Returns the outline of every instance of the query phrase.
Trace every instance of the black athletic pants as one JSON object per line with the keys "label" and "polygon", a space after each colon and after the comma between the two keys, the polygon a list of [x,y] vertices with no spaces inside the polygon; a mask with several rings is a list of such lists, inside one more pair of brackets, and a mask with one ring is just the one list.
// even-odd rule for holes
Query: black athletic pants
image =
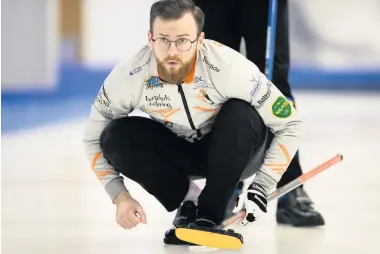
{"label": "black athletic pants", "polygon": [[[240,45],[242,36],[245,41],[247,58],[258,66],[261,72],[265,74],[265,61],[268,18],[269,0],[195,0],[196,4],[205,12],[205,21],[204,30],[206,38],[215,40],[238,51],[240,50]],[[292,98],[294,100],[288,80],[290,62],[289,53],[289,38],[288,5],[287,0],[278,0],[275,52],[273,74],[273,82],[285,96]],[[302,170],[300,165],[298,151],[290,165],[278,184],[278,188],[282,186],[296,178],[302,174]]]}
{"label": "black athletic pants", "polygon": [[257,157],[261,164],[266,149],[258,152],[265,142],[265,136],[268,130],[256,110],[249,104],[243,101],[232,99],[225,104],[217,115],[211,132],[195,143],[188,142],[176,135],[162,124],[143,117],[130,117],[114,120],[106,127],[101,136],[100,143],[104,156],[114,168],[125,176],[141,185],[146,191],[152,195],[169,211],[177,209],[183,201],[189,189],[189,176],[202,176],[206,178],[206,184],[198,200],[199,215],[217,222],[223,221],[226,208],[243,173],[247,177],[252,176],[259,168],[260,164],[252,167],[246,167],[250,158]]}

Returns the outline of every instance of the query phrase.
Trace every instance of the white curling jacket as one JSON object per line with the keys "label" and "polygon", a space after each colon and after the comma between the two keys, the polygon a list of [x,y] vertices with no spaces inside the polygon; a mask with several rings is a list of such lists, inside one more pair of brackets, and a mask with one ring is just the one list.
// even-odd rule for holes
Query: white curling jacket
{"label": "white curling jacket", "polygon": [[152,119],[161,123],[179,136],[191,142],[210,131],[215,117],[223,104],[230,98],[235,98],[243,100],[251,104],[257,111],[266,125],[274,134],[274,138],[265,155],[264,163],[257,173],[254,181],[262,185],[268,193],[273,190],[288,166],[299,147],[302,122],[296,110],[274,84],[267,80],[266,76],[260,72],[256,65],[249,61],[246,57],[230,48],[214,41],[206,39],[195,59],[191,70],[181,85],[167,84],[158,77],[155,58],[152,50],[147,45],[130,59],[122,61],[115,66],[104,82],[91,108],[91,112],[85,129],[84,138],[85,151],[93,171],[112,200],[117,196],[119,192],[126,189],[123,178],[104,158],[99,143],[99,138],[103,130],[111,120],[127,116],[133,109],[139,109],[149,115]]}

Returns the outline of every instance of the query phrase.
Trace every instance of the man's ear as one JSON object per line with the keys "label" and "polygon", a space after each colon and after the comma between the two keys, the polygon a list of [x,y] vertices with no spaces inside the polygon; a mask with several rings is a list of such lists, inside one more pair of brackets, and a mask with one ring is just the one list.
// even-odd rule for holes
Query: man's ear
{"label": "man's ear", "polygon": [[148,43],[150,48],[154,47],[153,46],[153,41],[152,40],[153,36],[151,30],[149,30],[148,33]]}
{"label": "man's ear", "polygon": [[198,50],[202,47],[202,46],[204,42],[205,36],[204,32],[201,32],[201,33],[198,38],[198,48],[197,46]]}

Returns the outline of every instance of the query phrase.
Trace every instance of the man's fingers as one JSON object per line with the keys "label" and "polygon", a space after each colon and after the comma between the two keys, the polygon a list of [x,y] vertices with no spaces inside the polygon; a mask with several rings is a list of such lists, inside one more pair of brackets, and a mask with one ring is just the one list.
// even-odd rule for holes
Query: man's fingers
{"label": "man's fingers", "polygon": [[130,229],[136,227],[139,223],[143,222],[142,223],[146,224],[146,217],[145,213],[140,205],[136,201],[131,204],[125,204],[118,207],[116,212],[117,222],[122,228],[126,229]]}
{"label": "man's fingers", "polygon": [[128,228],[128,229],[132,229],[132,228],[136,227],[139,222],[137,222],[132,218],[128,217],[126,220],[129,227]]}
{"label": "man's fingers", "polygon": [[136,226],[138,223],[127,215],[125,215],[123,216],[117,220],[117,222],[122,228],[126,229],[130,229]]}
{"label": "man's fingers", "polygon": [[123,228],[126,229],[128,229],[128,223],[126,222],[122,219],[121,219],[117,221],[118,225]]}
{"label": "man's fingers", "polygon": [[136,210],[139,216],[141,221],[145,224],[147,224],[146,214],[145,213],[142,207],[140,206],[138,206]]}
{"label": "man's fingers", "polygon": [[136,223],[136,225],[142,221],[137,217],[137,216],[135,212],[131,211],[128,213],[128,218],[135,223]]}
{"label": "man's fingers", "polygon": [[119,224],[122,228],[126,229],[130,229],[136,226],[138,224],[134,222],[134,221],[127,217],[126,217],[122,219]]}

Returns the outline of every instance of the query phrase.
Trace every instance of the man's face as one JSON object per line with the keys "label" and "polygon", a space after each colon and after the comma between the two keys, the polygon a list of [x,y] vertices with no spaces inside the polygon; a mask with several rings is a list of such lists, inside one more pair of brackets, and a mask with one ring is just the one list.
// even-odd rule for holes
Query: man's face
{"label": "man's face", "polygon": [[157,62],[158,73],[160,77],[169,83],[174,84],[180,83],[191,69],[193,61],[204,40],[204,35],[202,32],[198,39],[198,32],[196,22],[191,13],[186,13],[183,17],[177,20],[164,21],[158,17],[153,24],[153,34],[149,32],[149,45],[153,48]]}

